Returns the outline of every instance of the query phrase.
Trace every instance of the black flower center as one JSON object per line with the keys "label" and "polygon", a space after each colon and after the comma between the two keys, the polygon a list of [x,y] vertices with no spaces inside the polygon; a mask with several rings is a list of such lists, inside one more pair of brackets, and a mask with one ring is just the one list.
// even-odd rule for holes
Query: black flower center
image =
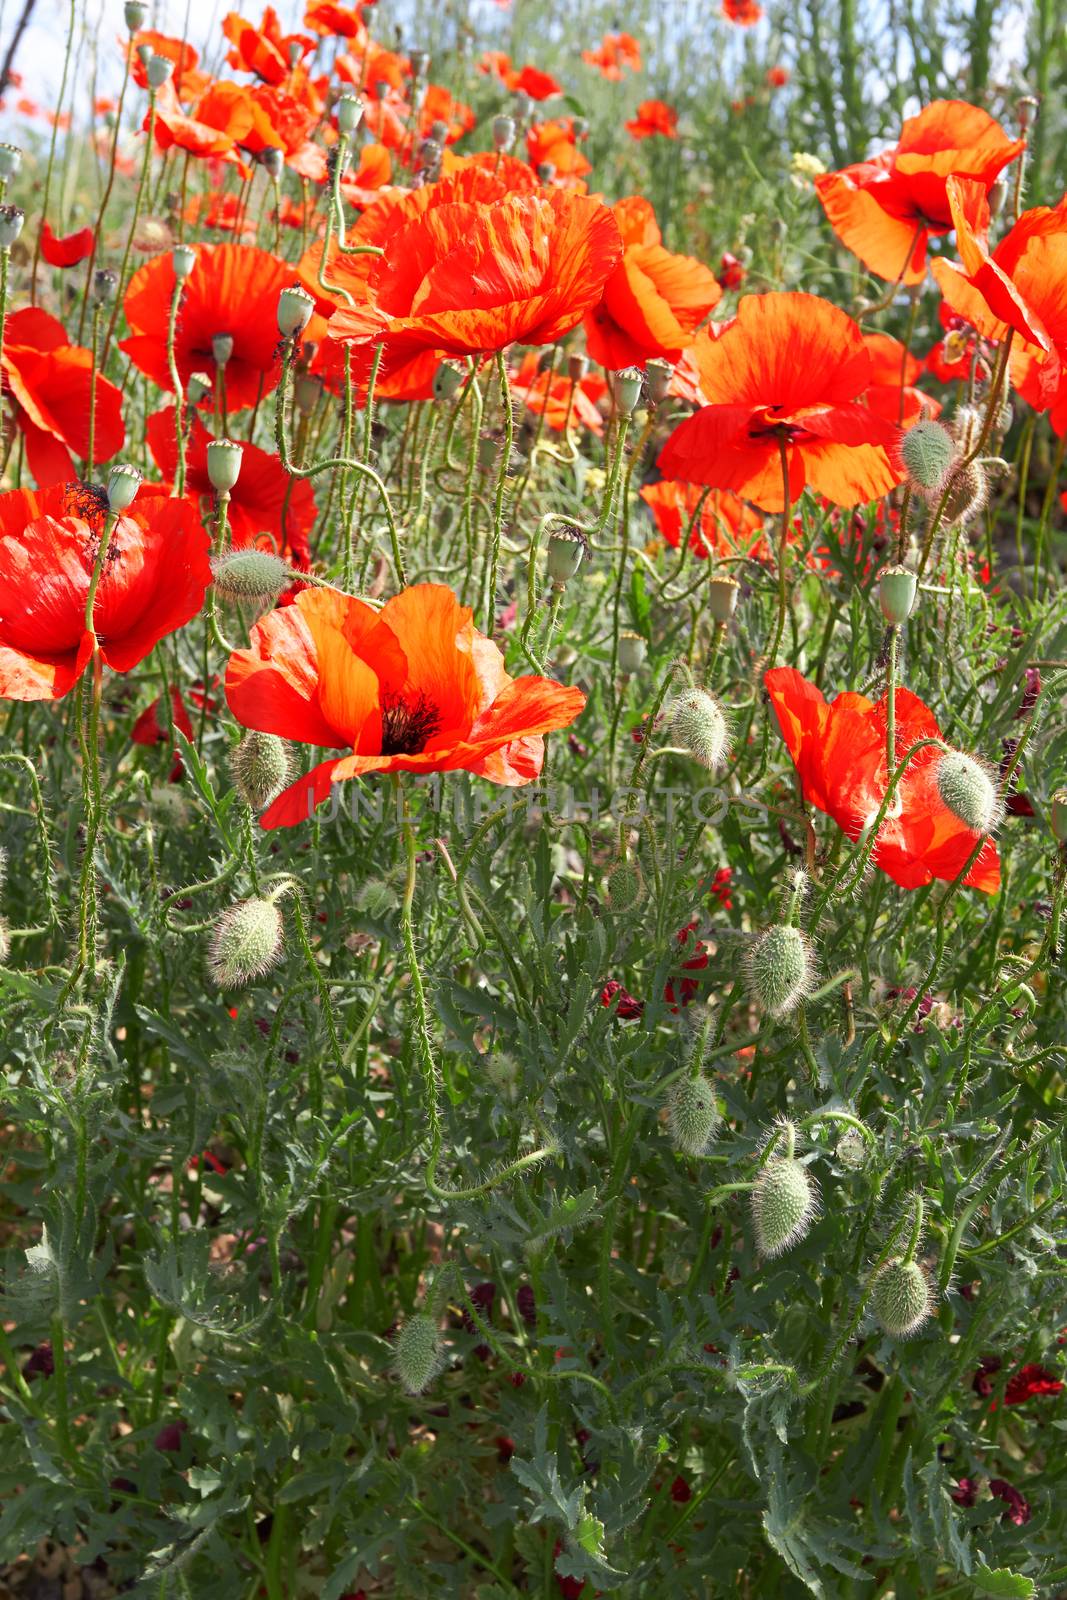
{"label": "black flower center", "polygon": [[421,691],[418,696],[411,700],[394,699],[385,702],[382,707],[382,731],[381,754],[386,755],[410,755],[422,752],[430,739],[440,728],[440,713]]}

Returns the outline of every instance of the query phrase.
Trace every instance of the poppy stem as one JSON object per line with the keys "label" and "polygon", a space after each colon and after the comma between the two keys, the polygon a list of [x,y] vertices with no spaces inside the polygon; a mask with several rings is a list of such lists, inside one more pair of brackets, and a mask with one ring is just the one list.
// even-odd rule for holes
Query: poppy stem
{"label": "poppy stem", "polygon": [[792,511],[790,493],[789,459],[785,431],[779,429],[778,442],[783,484],[783,507],[778,556],[778,613],[773,641],[767,659],[770,666],[774,666],[783,635],[788,601],[787,568],[787,543]]}
{"label": "poppy stem", "polygon": [[[91,354],[88,433],[85,475],[88,481],[92,480],[95,464],[95,442],[99,329],[101,310],[100,304],[95,304],[93,311],[90,340],[90,350]],[[0,320],[3,316],[3,306],[5,298],[3,279],[6,275],[7,255],[5,250],[0,268]]]}
{"label": "poppy stem", "polygon": [[114,302],[105,337],[101,363],[102,369],[106,369],[109,352],[119,313],[124,301],[133,242],[150,179],[151,159],[154,143],[156,112],[156,97],[154,89],[148,88],[149,104],[148,127],[140,178],[136,192],[119,273]]}
{"label": "poppy stem", "polygon": [[896,704],[898,627],[890,625],[887,631],[886,704],[886,760],[887,776],[892,770],[896,760]]}
{"label": "poppy stem", "polygon": [[905,1263],[910,1265],[913,1261],[921,1241],[925,1217],[924,1202],[921,1194],[915,1194],[913,1201],[913,1218],[911,1230],[904,1258]]}
{"label": "poppy stem", "polygon": [[[177,454],[177,468],[174,493],[178,498],[184,495],[186,470],[186,443],[184,421],[185,400],[183,386],[176,360],[175,341],[177,320],[184,289],[183,281],[176,274],[169,312],[166,349],[169,374],[175,397],[175,423]],[[94,312],[94,355],[95,351],[95,327],[99,312],[98,307]]]}
{"label": "poppy stem", "polygon": [[490,548],[487,559],[487,572],[485,594],[486,631],[492,634],[495,611],[499,562],[507,484],[514,433],[514,420],[506,362],[502,350],[496,353],[496,366],[503,416],[504,436],[493,510],[493,522]]}

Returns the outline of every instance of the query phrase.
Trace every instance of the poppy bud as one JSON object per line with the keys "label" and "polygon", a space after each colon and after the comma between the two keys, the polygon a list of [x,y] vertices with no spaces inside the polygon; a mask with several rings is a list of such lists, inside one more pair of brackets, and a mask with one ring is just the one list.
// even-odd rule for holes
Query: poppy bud
{"label": "poppy bud", "polygon": [[570,381],[575,384],[579,383],[586,377],[589,365],[588,358],[584,353],[577,352],[568,356],[567,367],[567,374]]}
{"label": "poppy bud", "polygon": [[584,138],[588,132],[589,125],[587,117],[577,116],[573,118],[572,127],[572,131],[576,140]]}
{"label": "poppy bud", "polygon": [[944,522],[948,525],[969,520],[980,511],[986,499],[987,487],[985,475],[976,462],[970,462],[959,467],[950,477],[943,513]]}
{"label": "poppy bud", "polygon": [[429,55],[425,50],[417,49],[410,53],[409,60],[412,76],[416,78],[421,78],[429,68]]}
{"label": "poppy bud", "polygon": [[142,474],[133,464],[121,463],[111,467],[107,483],[108,506],[111,512],[120,513],[126,510],[132,503],[135,498],[142,481]]}
{"label": "poppy bud", "polygon": [[0,180],[6,181],[14,177],[20,169],[22,157],[22,150],[16,145],[9,143],[0,143]]}
{"label": "poppy bud", "polygon": [[128,30],[131,34],[137,32],[144,27],[148,12],[148,6],[145,0],[126,0],[124,8],[124,19]]}
{"label": "poppy bud", "polygon": [[937,765],[936,780],[939,794],[946,807],[974,833],[985,834],[993,830],[1000,820],[1001,804],[996,783],[991,773],[981,762],[961,751],[950,751],[942,755]]}
{"label": "poppy bud", "polygon": [[514,98],[516,116],[520,121],[524,121],[531,114],[533,103],[529,95],[524,91],[518,91]]}
{"label": "poppy bud", "polygon": [[145,65],[145,70],[150,90],[155,91],[162,87],[171,77],[174,69],[174,63],[167,57],[154,53],[151,58]]}
{"label": "poppy bud", "polygon": [[645,883],[637,860],[620,859],[613,866],[607,877],[607,895],[610,908],[617,913],[624,913],[636,908],[645,897]]}
{"label": "poppy bud", "polygon": [[906,1338],[917,1332],[931,1314],[934,1297],[928,1276],[917,1262],[897,1257],[888,1261],[878,1274],[872,1292],[872,1305],[875,1315],[887,1334],[894,1338]]}
{"label": "poppy bud", "polygon": [[673,1146],[678,1153],[689,1156],[697,1156],[703,1154],[721,1121],[713,1086],[704,1076],[680,1078],[670,1089],[666,1102],[668,1131]]}
{"label": "poppy bud", "polygon": [[216,591],[223,599],[231,601],[255,601],[264,602],[276,599],[291,581],[290,571],[284,560],[270,551],[250,547],[229,551],[215,559],[212,564]]}
{"label": "poppy bud", "polygon": [[503,114],[495,117],[492,123],[492,137],[494,148],[498,151],[505,151],[509,149],[514,141],[516,130],[515,120],[509,115]]}
{"label": "poppy bud", "polygon": [[556,173],[556,164],[550,161],[545,161],[537,164],[536,173],[539,181],[546,186],[550,185],[554,180]]}
{"label": "poppy bud", "polygon": [[308,324],[314,312],[315,306],[314,298],[304,289],[298,285],[292,285],[282,290],[279,295],[277,310],[277,325],[283,338],[291,338],[301,333]]}
{"label": "poppy bud", "polygon": [[290,776],[291,766],[289,748],[281,738],[272,734],[251,730],[246,732],[231,754],[230,764],[234,785],[244,802],[252,809],[258,811],[268,805],[286,785]]}
{"label": "poppy bud", "polygon": [[878,598],[885,621],[892,626],[902,626],[910,617],[916,600],[918,579],[915,572],[900,563],[884,567],[878,574]]}
{"label": "poppy bud", "polygon": [[1054,838],[1059,845],[1067,844],[1067,790],[1059,790],[1051,798],[1049,810],[1049,825]]}
{"label": "poppy bud", "polygon": [[423,1393],[440,1371],[443,1361],[442,1344],[436,1324],[428,1315],[421,1313],[407,1319],[396,1338],[394,1366],[397,1374],[407,1393],[414,1395]]}
{"label": "poppy bud", "polygon": [[197,253],[193,247],[183,244],[179,244],[172,250],[172,264],[176,280],[183,281],[189,277],[194,269],[197,259]]}
{"label": "poppy bud", "polygon": [[19,237],[25,220],[25,212],[20,208],[13,205],[2,205],[0,209],[0,250],[9,250]]}
{"label": "poppy bud", "polygon": [[514,1104],[518,1100],[521,1069],[514,1057],[503,1052],[498,1052],[483,1058],[486,1076],[500,1097]]}
{"label": "poppy bud", "polygon": [[739,581],[729,576],[717,576],[709,579],[706,592],[708,611],[714,621],[725,624],[730,621],[735,611],[740,591]]}
{"label": "poppy bud", "polygon": [[548,578],[555,584],[562,586],[575,576],[579,569],[585,553],[585,543],[579,534],[568,529],[560,528],[553,532],[548,539],[546,569]]}
{"label": "poppy bud", "polygon": [[97,305],[104,306],[113,303],[117,293],[119,279],[117,273],[110,269],[103,268],[94,270],[92,290],[92,299]]}
{"label": "poppy bud", "polygon": [[363,106],[359,98],[353,93],[346,91],[339,96],[336,106],[336,118],[339,131],[343,134],[350,135],[359,127],[363,114]]}
{"label": "poppy bud", "polygon": [[438,119],[431,124],[430,137],[433,141],[439,145],[443,145],[447,140],[449,129],[449,125],[445,121]]}
{"label": "poppy bud", "polygon": [[865,1165],[868,1154],[868,1142],[855,1127],[846,1127],[837,1142],[834,1153],[839,1164],[851,1170],[859,1170]]}
{"label": "poppy bud", "polygon": [[225,367],[233,355],[234,347],[234,340],[231,334],[221,332],[213,335],[211,342],[213,359],[219,367]]}
{"label": "poppy bud", "polygon": [[190,404],[195,405],[212,393],[213,384],[209,375],[203,372],[194,372],[190,376],[186,385],[186,399]]}
{"label": "poppy bud", "polygon": [[323,391],[323,383],[319,377],[309,374],[304,374],[295,382],[293,394],[294,402],[298,410],[305,415],[310,414],[314,410],[320,399]]}
{"label": "poppy bud", "polygon": [[899,446],[901,462],[913,489],[922,494],[936,494],[942,490],[957,456],[957,448],[950,432],[937,421],[925,419],[918,422],[903,434]]}
{"label": "poppy bud", "polygon": [[679,744],[691,754],[695,760],[710,771],[716,770],[727,750],[728,731],[725,718],[717,701],[703,690],[693,689],[685,692],[675,700],[671,709],[671,726]]}
{"label": "poppy bud", "polygon": [[234,488],[239,478],[243,455],[243,446],[239,442],[228,439],[217,439],[207,443],[206,452],[208,475],[212,486],[218,493],[227,493]]}
{"label": "poppy bud", "polygon": [[641,369],[636,367],[622,368],[613,374],[612,388],[617,409],[621,416],[628,417],[632,414],[640,398],[644,375]]}
{"label": "poppy bud", "polygon": [[658,405],[667,398],[674,373],[674,369],[671,363],[654,357],[646,365],[646,380],[650,399],[654,405]]}
{"label": "poppy bud", "polygon": [[264,975],[279,962],[283,944],[283,929],[281,912],[273,900],[258,897],[235,903],[222,913],[215,924],[208,952],[208,968],[213,981],[222,989],[238,988]]}
{"label": "poppy bud", "polygon": [[618,650],[618,663],[620,672],[626,676],[631,676],[640,670],[644,664],[647,654],[647,640],[641,635],[627,630],[619,633]]}
{"label": "poppy bud", "polygon": [[1040,103],[1036,97],[1028,95],[1020,98],[1016,103],[1016,110],[1020,131],[1025,132],[1036,120]]}
{"label": "poppy bud", "polygon": [[809,1231],[817,1209],[817,1189],[805,1166],[792,1156],[773,1156],[759,1172],[752,1195],[752,1217],[757,1246],[761,1255],[772,1258],[784,1253],[802,1240]]}
{"label": "poppy bud", "polygon": [[147,69],[148,62],[152,59],[155,53],[151,45],[146,42],[136,45],[136,52],[139,60],[142,66]]}
{"label": "poppy bud", "polygon": [[281,178],[284,167],[284,152],[277,146],[265,146],[259,153],[259,161],[272,180],[276,181]]}
{"label": "poppy bud", "polygon": [[790,924],[771,926],[756,936],[746,955],[746,976],[751,997],[761,1010],[773,1018],[781,1018],[795,1009],[810,988],[814,964],[810,942],[801,930]]}
{"label": "poppy bud", "polygon": [[364,881],[356,892],[353,903],[357,914],[372,921],[380,921],[396,908],[397,896],[391,884],[380,879],[369,879]]}

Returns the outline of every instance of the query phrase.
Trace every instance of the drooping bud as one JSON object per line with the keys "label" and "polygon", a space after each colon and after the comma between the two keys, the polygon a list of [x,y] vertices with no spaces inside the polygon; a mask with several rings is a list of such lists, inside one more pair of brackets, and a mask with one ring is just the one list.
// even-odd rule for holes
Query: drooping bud
{"label": "drooping bud", "polygon": [[937,495],[942,491],[957,457],[957,445],[946,427],[937,421],[925,419],[916,423],[903,434],[899,444],[900,459],[913,490],[925,496]]}
{"label": "drooping bud", "polygon": [[174,71],[174,63],[168,57],[154,53],[145,66],[145,71],[150,90],[156,91],[169,81]]}
{"label": "drooping bud", "polygon": [[25,214],[22,209],[14,205],[1,205],[0,210],[0,250],[9,250],[14,244],[20,235],[25,219]]}
{"label": "drooping bud", "polygon": [[521,1068],[515,1057],[505,1052],[494,1052],[482,1058],[486,1077],[501,1098],[513,1104],[518,1100],[520,1083],[522,1074]]}
{"label": "drooping bud", "polygon": [[991,832],[999,823],[1002,808],[995,779],[983,763],[961,751],[950,751],[941,755],[936,772],[936,782],[941,799],[947,808],[974,833],[983,834]]}
{"label": "drooping bud", "polygon": [[761,1255],[772,1258],[784,1253],[802,1240],[809,1231],[817,1209],[817,1189],[805,1166],[793,1156],[772,1156],[760,1171],[752,1195],[752,1216],[757,1246]]}
{"label": "drooping bud", "polygon": [[642,635],[629,631],[621,631],[619,635],[618,648],[618,663],[620,672],[625,676],[631,676],[640,670],[644,664],[647,654],[647,641]]}
{"label": "drooping bud", "polygon": [[943,521],[947,525],[968,521],[980,511],[985,502],[987,491],[987,484],[984,472],[977,462],[964,463],[951,474],[947,487],[948,491],[943,510]]}
{"label": "drooping bud", "polygon": [[700,765],[713,772],[721,763],[727,750],[728,730],[725,717],[717,701],[705,691],[691,688],[677,697],[671,709],[671,726],[676,740]]}
{"label": "drooping bud", "polygon": [[1067,790],[1058,790],[1051,798],[1049,809],[1049,826],[1054,838],[1059,845],[1067,844]]}
{"label": "drooping bud", "polygon": [[502,114],[494,117],[492,124],[492,138],[494,148],[498,151],[507,151],[514,142],[516,131],[516,125],[514,120],[510,115]]}
{"label": "drooping bud", "polygon": [[585,542],[579,533],[567,528],[557,528],[550,534],[547,547],[546,574],[554,584],[564,585],[576,576],[586,551]]}
{"label": "drooping bud", "polygon": [[618,412],[623,417],[631,416],[640,399],[644,375],[641,369],[636,367],[619,369],[612,376],[612,390]]}
{"label": "drooping bud", "polygon": [[761,1011],[775,1019],[788,1015],[800,1002],[810,989],[814,966],[810,942],[803,931],[791,924],[772,925],[755,937],[747,952],[746,973],[750,995]]}
{"label": "drooping bud", "polygon": [[148,6],[145,0],[126,0],[124,7],[124,18],[128,31],[132,34],[137,32],[144,27],[148,12]]}
{"label": "drooping bud", "polygon": [[453,398],[458,392],[464,381],[465,370],[458,362],[445,360],[440,365],[433,377],[433,393],[436,400],[443,402]]}
{"label": "drooping bud", "polygon": [[891,564],[881,569],[878,575],[878,599],[885,621],[892,626],[901,626],[906,623],[914,608],[917,592],[918,578],[916,572],[901,564]]}
{"label": "drooping bud", "polygon": [[197,259],[196,250],[190,245],[180,244],[175,246],[172,252],[172,264],[176,280],[180,282],[186,280],[191,274],[195,267]]}
{"label": "drooping bud", "polygon": [[208,476],[212,486],[219,493],[228,493],[234,488],[239,478],[243,456],[243,446],[240,442],[228,439],[216,439],[208,443],[206,450]]}
{"label": "drooping bud", "polygon": [[252,809],[258,811],[270,804],[288,783],[291,772],[290,750],[285,741],[272,734],[249,729],[231,753],[230,762],[234,785],[244,802]]}
{"label": "drooping bud", "polygon": [[698,1156],[704,1153],[721,1121],[713,1086],[702,1074],[694,1077],[685,1076],[672,1085],[666,1100],[667,1126],[672,1145],[681,1155]]}
{"label": "drooping bud", "polygon": [[110,469],[107,485],[108,506],[111,512],[121,513],[131,505],[135,498],[142,481],[142,473],[134,465],[127,463],[118,463]]}
{"label": "drooping bud", "polygon": [[725,624],[731,620],[736,608],[740,592],[740,585],[737,579],[722,574],[709,578],[705,591],[708,611],[714,621]]}
{"label": "drooping bud", "polygon": [[186,385],[186,399],[190,404],[195,405],[212,393],[213,385],[210,377],[206,372],[199,371],[191,374]]}
{"label": "drooping bud", "polygon": [[231,550],[215,558],[212,563],[216,593],[225,600],[235,602],[246,601],[266,602],[276,599],[293,579],[285,560],[270,551],[249,547],[243,549]]}
{"label": "drooping bud", "polygon": [[908,1338],[919,1330],[931,1314],[935,1296],[927,1274],[917,1262],[898,1257],[888,1261],[878,1274],[872,1292],[872,1309],[885,1332],[894,1338]]}
{"label": "drooping bud", "polygon": [[14,177],[20,169],[22,158],[22,152],[21,148],[11,143],[0,143],[0,180],[7,181]]}
{"label": "drooping bud", "polygon": [[211,341],[213,358],[217,365],[224,368],[231,358],[234,350],[234,340],[231,334],[220,332],[213,335]]}
{"label": "drooping bud", "polygon": [[291,338],[301,333],[310,321],[315,309],[315,300],[307,291],[298,285],[292,285],[282,290],[279,296],[277,311],[277,325],[283,338]]}
{"label": "drooping bud", "polygon": [[339,96],[336,106],[336,114],[338,129],[342,134],[351,135],[359,126],[363,116],[363,104],[357,96],[349,91],[345,91]]}
{"label": "drooping bud", "polygon": [[406,1391],[414,1396],[423,1393],[440,1371],[443,1363],[442,1343],[436,1323],[427,1314],[419,1313],[408,1319],[398,1333],[395,1348],[395,1370]]}
{"label": "drooping bud", "polygon": [[635,859],[624,858],[617,860],[608,874],[606,882],[608,902],[613,912],[621,914],[637,908],[645,897],[645,883],[639,864]]}
{"label": "drooping bud", "polygon": [[256,897],[236,903],[225,910],[217,920],[211,938],[208,955],[208,968],[213,981],[222,989],[238,988],[264,975],[276,965],[282,953],[283,931],[281,912],[273,900]]}

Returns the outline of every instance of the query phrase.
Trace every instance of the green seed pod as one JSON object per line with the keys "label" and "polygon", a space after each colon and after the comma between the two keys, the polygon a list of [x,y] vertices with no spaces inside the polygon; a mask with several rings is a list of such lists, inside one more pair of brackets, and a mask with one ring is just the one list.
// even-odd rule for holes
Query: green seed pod
{"label": "green seed pod", "polygon": [[236,485],[240,474],[243,457],[243,445],[238,441],[220,438],[210,441],[206,448],[207,467],[209,479],[213,488],[218,493],[229,493]]}
{"label": "green seed pod", "polygon": [[310,321],[315,309],[315,299],[299,285],[291,285],[281,290],[278,300],[276,314],[278,329],[283,339],[291,338],[301,333]]}
{"label": "green seed pod", "polygon": [[613,866],[607,877],[607,892],[609,904],[613,912],[624,913],[637,908],[645,898],[645,882],[638,862],[633,859],[620,859]]}
{"label": "green seed pod", "polygon": [[670,1089],[666,1102],[668,1132],[673,1146],[678,1153],[689,1156],[697,1156],[703,1154],[721,1121],[713,1086],[705,1077],[699,1076],[679,1079]]}
{"label": "green seed pod", "polygon": [[230,762],[234,784],[244,802],[254,810],[259,810],[271,803],[288,783],[291,772],[290,747],[276,735],[249,729],[231,753]]}
{"label": "green seed pod", "polygon": [[878,575],[878,599],[886,622],[894,626],[901,626],[909,619],[914,607],[917,593],[918,579],[916,573],[904,565],[894,564],[882,568]]}
{"label": "green seed pod", "polygon": [[1067,843],[1067,790],[1059,790],[1052,796],[1049,807],[1049,826],[1055,840],[1061,846]]}
{"label": "green seed pod", "polygon": [[208,374],[202,371],[198,371],[191,374],[186,385],[186,399],[190,404],[195,405],[212,393],[213,386],[212,381]]}
{"label": "green seed pod", "polygon": [[546,572],[549,579],[555,584],[565,584],[576,575],[582,562],[586,549],[584,541],[578,533],[566,528],[558,528],[550,534],[547,547]]}
{"label": "green seed pod", "polygon": [[774,925],[756,936],[747,953],[746,973],[750,995],[761,1011],[774,1019],[790,1014],[805,996],[811,985],[814,963],[810,942],[802,930],[790,925]]}
{"label": "green seed pod", "polygon": [[975,516],[984,505],[987,493],[986,475],[976,462],[971,462],[960,466],[954,471],[949,480],[942,521],[947,525],[964,522]]}
{"label": "green seed pod", "polygon": [[674,374],[674,367],[669,361],[653,358],[646,365],[646,380],[650,399],[653,405],[659,405],[667,397]]}
{"label": "green seed pod", "polygon": [[692,689],[683,693],[675,700],[671,710],[671,724],[678,743],[691,754],[696,761],[709,770],[716,770],[727,751],[728,733],[725,717],[718,703],[703,690]]}
{"label": "green seed pod", "polygon": [[1000,820],[1001,806],[996,783],[985,765],[961,751],[951,751],[942,755],[937,767],[936,778],[939,794],[946,807],[973,832],[983,834],[991,832]]}
{"label": "green seed pod", "polygon": [[124,16],[127,28],[131,33],[135,33],[144,27],[148,11],[146,0],[126,0],[124,8]]}
{"label": "green seed pod", "polygon": [[246,600],[263,602],[276,599],[291,581],[291,574],[285,562],[271,552],[251,548],[231,550],[212,560],[216,593],[225,600],[234,601]]}
{"label": "green seed pod", "polygon": [[931,1314],[935,1297],[928,1278],[922,1267],[917,1262],[898,1257],[887,1262],[876,1278],[871,1299],[874,1313],[885,1332],[894,1338],[907,1338],[918,1331]]}
{"label": "green seed pod", "polygon": [[943,488],[957,456],[957,446],[950,432],[937,421],[925,419],[916,423],[904,433],[899,446],[901,462],[913,489],[921,494],[929,495],[939,493]]}
{"label": "green seed pod", "polygon": [[619,671],[626,676],[631,676],[643,667],[647,654],[647,642],[643,636],[629,631],[624,631],[619,634],[618,655]]}
{"label": "green seed pod", "polygon": [[792,1156],[772,1156],[759,1173],[752,1195],[752,1216],[757,1246],[763,1256],[774,1257],[783,1253],[802,1240],[809,1230],[817,1209],[817,1189],[806,1168]]}
{"label": "green seed pod", "polygon": [[443,1363],[442,1344],[436,1324],[429,1316],[421,1313],[408,1318],[396,1337],[394,1365],[396,1372],[406,1391],[413,1396],[423,1393],[440,1371]]}
{"label": "green seed pod", "polygon": [[172,251],[172,261],[174,273],[176,280],[183,282],[190,276],[196,266],[197,252],[191,245],[179,244]]}
{"label": "green seed pod", "polygon": [[510,116],[503,113],[493,118],[491,129],[494,149],[498,151],[507,151],[514,142],[516,130],[515,120]]}
{"label": "green seed pod", "polygon": [[157,54],[153,54],[150,60],[146,63],[145,70],[150,90],[156,91],[169,81],[174,71],[174,63],[167,57]]}
{"label": "green seed pod", "polygon": [[640,398],[644,375],[642,369],[635,367],[619,369],[613,374],[612,389],[619,414],[624,417],[631,416]]}
{"label": "green seed pod", "polygon": [[359,98],[348,89],[339,96],[335,108],[339,133],[350,135],[356,130],[363,118],[363,106]]}
{"label": "green seed pod", "polygon": [[0,180],[7,181],[17,174],[21,166],[22,154],[21,148],[11,143],[0,143]]}
{"label": "green seed pod", "polygon": [[142,482],[142,475],[138,468],[128,463],[120,463],[111,468],[107,483],[107,495],[110,512],[122,513],[133,503]]}
{"label": "green seed pod", "polygon": [[735,612],[740,592],[739,581],[729,576],[716,576],[708,580],[705,591],[708,611],[715,622],[728,623]]}
{"label": "green seed pod", "polygon": [[234,350],[234,338],[229,333],[220,331],[213,335],[211,341],[213,358],[217,365],[224,368],[232,357]]}
{"label": "green seed pod", "polygon": [[283,927],[281,913],[274,901],[262,898],[252,898],[232,905],[223,912],[216,923],[209,948],[208,965],[211,977],[220,988],[229,989],[241,987],[271,970],[280,958],[283,945]]}

